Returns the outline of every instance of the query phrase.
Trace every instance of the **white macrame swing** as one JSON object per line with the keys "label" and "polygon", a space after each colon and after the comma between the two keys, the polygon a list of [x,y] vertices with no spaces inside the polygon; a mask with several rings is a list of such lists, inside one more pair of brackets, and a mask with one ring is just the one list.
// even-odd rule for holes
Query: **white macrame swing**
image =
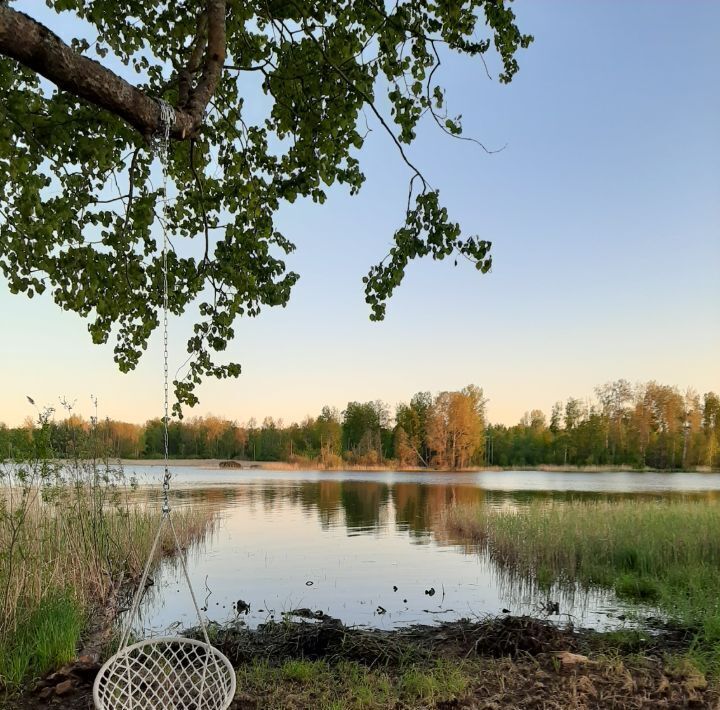
{"label": "white macrame swing", "polygon": [[[169,502],[168,428],[168,326],[167,237],[167,169],[170,129],[175,119],[174,110],[165,101],[160,101],[160,132],[156,149],[162,163],[164,188],[162,225],[163,235],[163,280],[164,390],[164,440],[165,466],[162,517],[138,587],[120,639],[119,650],[101,668],[94,682],[93,699],[97,710],[226,710],[232,701],[236,688],[235,672],[229,660],[212,645],[189,578],[184,558],[172,520]],[[132,623],[138,610],[149,572],[165,524],[170,528],[180,564],[189,589],[203,636],[203,641],[177,636],[150,638],[128,646]]]}

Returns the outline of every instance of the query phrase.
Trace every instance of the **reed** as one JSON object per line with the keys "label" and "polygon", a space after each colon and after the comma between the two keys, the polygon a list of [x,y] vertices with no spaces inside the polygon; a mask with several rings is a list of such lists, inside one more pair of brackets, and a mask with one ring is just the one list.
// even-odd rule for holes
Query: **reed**
{"label": "reed", "polygon": [[[43,458],[19,463],[5,463],[0,469],[0,687],[14,688],[28,678],[43,674],[73,658],[82,632],[91,614],[107,603],[113,590],[138,578],[151,547],[161,516],[160,510],[137,501],[132,484],[118,468],[92,461],[56,464]],[[174,523],[183,547],[203,537],[209,529],[210,513],[184,507],[174,513]],[[173,550],[169,531],[166,527],[157,559]]]}
{"label": "reed", "polygon": [[712,502],[622,500],[615,502],[538,503],[516,510],[501,510],[484,507],[452,507],[444,513],[441,524],[447,533],[478,545],[506,572],[538,587],[554,584],[574,586],[613,588],[620,597],[650,604],[660,609],[669,617],[698,630],[697,645],[709,654],[709,660],[720,671],[720,505]]}

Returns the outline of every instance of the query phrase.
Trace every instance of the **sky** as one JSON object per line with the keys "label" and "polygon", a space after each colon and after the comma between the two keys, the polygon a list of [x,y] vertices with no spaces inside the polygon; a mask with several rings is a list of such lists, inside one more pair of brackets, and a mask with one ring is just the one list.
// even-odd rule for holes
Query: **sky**
{"label": "sky", "polygon": [[[299,202],[280,211],[277,225],[298,247],[286,262],[302,276],[286,309],[266,310],[259,318],[239,321],[227,356],[243,365],[238,380],[208,381],[199,389],[200,404],[190,414],[215,414],[239,421],[270,416],[287,422],[318,414],[324,404],[343,408],[348,401],[385,400],[392,408],[419,391],[455,390],[473,382],[485,390],[490,421],[512,425],[532,407],[548,412],[555,400],[591,396],[594,386],[623,377],[633,382],[652,380],[702,392],[720,390],[720,253],[720,6],[719,2],[519,0],[513,4],[522,30],[535,35],[535,43],[519,54],[520,72],[508,86],[489,80],[478,61],[447,57],[439,72],[451,114],[462,114],[465,132],[502,151],[489,156],[471,143],[452,140],[428,122],[407,152],[441,192],[442,200],[466,232],[493,241],[493,271],[484,277],[466,262],[412,262],[381,323],[370,323],[361,280],[370,266],[386,255],[392,234],[402,221],[409,173],[386,135],[375,124],[360,158],[367,180],[358,197],[333,187],[324,206]],[[93,346],[83,320],[56,307],[49,297],[12,296],[0,276],[0,420],[14,426],[35,413],[25,397],[56,408],[60,398],[75,402],[78,413],[91,414],[91,395],[98,398],[100,415],[138,423],[160,414],[162,407],[161,336],[157,333],[137,370],[121,375],[112,360],[112,346]],[[182,365],[193,321],[189,315],[171,320],[170,373]],[[34,0],[15,2],[68,40],[75,28],[70,18],[54,18]]]}

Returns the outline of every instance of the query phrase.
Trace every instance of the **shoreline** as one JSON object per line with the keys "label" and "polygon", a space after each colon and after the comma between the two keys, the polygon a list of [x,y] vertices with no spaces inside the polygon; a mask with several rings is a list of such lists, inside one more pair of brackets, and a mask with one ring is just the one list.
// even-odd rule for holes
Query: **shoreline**
{"label": "shoreline", "polygon": [[[632,629],[609,636],[526,616],[503,616],[411,627],[384,632],[346,626],[334,618],[318,622],[272,622],[252,631],[240,625],[214,628],[214,645],[226,655],[237,672],[238,686],[231,710],[315,710],[322,708],[364,708],[371,710],[426,708],[465,708],[540,707],[556,710],[567,708],[632,708],[717,707],[719,696],[716,682],[697,669],[687,657],[692,637],[684,627],[662,627],[652,633]],[[45,710],[52,695],[51,707],[60,710],[86,710],[90,702],[92,684],[98,665],[68,667],[42,681],[12,702],[18,710]]]}
{"label": "shoreline", "polygon": [[[340,473],[347,472],[369,472],[436,473],[440,474],[471,473],[539,472],[552,473],[718,473],[705,466],[685,470],[645,468],[639,469],[628,466],[580,466],[542,465],[531,467],[471,467],[460,469],[439,469],[416,467],[347,465],[342,467],[324,467],[315,462],[304,462],[233,460],[212,458],[198,459],[179,458],[169,460],[169,467],[196,467],[229,471],[238,470],[301,471],[309,470]],[[164,459],[119,459],[119,464],[124,467],[138,466],[155,467],[164,467]]]}

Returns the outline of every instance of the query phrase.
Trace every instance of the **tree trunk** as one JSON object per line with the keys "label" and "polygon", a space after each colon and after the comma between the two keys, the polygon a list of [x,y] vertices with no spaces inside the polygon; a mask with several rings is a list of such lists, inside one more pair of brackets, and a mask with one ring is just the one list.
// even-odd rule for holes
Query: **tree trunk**
{"label": "tree trunk", "polygon": [[[157,133],[160,123],[160,111],[157,101],[99,63],[76,52],[45,26],[26,15],[0,3],[0,53],[15,60],[44,77],[62,89],[118,116],[147,138]],[[204,110],[215,91],[222,71],[225,55],[225,0],[207,0],[205,14],[207,18],[207,45],[202,73],[186,104],[175,108],[175,122],[171,129],[173,139],[187,140],[196,133],[202,122]]]}

